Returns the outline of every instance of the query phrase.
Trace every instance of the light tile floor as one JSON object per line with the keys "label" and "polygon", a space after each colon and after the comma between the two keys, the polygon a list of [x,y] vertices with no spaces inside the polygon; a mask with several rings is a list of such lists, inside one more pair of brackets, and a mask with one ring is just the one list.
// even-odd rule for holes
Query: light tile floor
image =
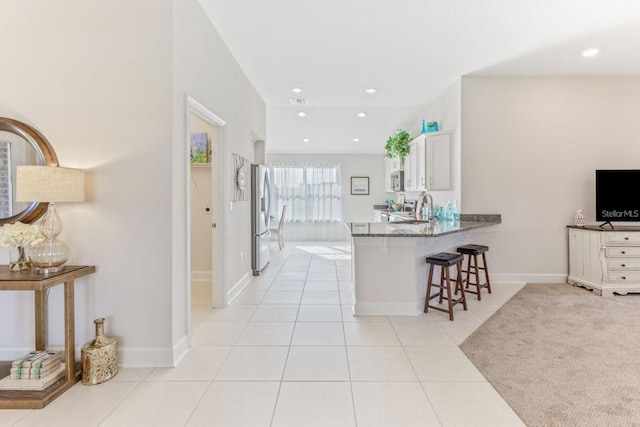
{"label": "light tile floor", "polygon": [[195,282],[192,287],[192,349],[175,369],[122,369],[112,381],[95,387],[77,385],[42,410],[0,410],[0,426],[228,426],[232,427],[289,426],[360,426],[400,427],[419,426],[523,426],[522,422],[457,346],[522,286],[493,284],[494,292],[479,302],[470,294],[468,312],[457,306],[456,321],[450,322],[446,314],[437,311],[410,317],[386,316],[354,317],[351,311],[353,286],[350,282],[350,247],[348,243],[289,243],[281,252],[273,245],[271,263],[226,309],[210,309],[211,285],[205,282]]}

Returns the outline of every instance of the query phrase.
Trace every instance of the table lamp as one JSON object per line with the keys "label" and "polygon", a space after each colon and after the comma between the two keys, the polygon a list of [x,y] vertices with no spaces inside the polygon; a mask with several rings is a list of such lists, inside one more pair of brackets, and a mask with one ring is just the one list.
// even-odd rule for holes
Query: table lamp
{"label": "table lamp", "polygon": [[84,201],[84,171],[76,169],[65,168],[54,166],[17,166],[16,201],[23,202],[49,202],[48,208],[39,225],[42,234],[45,240],[32,246],[29,257],[35,273],[50,273],[62,271],[70,255],[69,247],[63,242],[56,239],[62,230],[62,223],[56,211],[55,202],[79,202]]}

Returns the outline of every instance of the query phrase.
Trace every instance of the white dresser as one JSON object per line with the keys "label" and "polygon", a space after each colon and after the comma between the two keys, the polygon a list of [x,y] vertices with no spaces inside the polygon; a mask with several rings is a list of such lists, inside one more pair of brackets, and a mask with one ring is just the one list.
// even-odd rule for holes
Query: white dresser
{"label": "white dresser", "polygon": [[629,292],[640,292],[640,227],[628,226],[618,226],[614,229],[591,226],[580,227],[574,226],[568,226],[569,236],[569,270],[568,283],[588,288],[601,295],[611,296],[614,292],[623,295]]}

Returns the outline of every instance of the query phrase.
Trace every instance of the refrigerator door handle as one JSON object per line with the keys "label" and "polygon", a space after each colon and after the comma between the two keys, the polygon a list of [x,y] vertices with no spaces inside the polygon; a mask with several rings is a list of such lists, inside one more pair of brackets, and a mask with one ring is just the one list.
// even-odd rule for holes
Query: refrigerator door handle
{"label": "refrigerator door handle", "polygon": [[268,231],[270,223],[271,205],[271,189],[269,175],[267,168],[265,171],[265,201],[266,205],[265,220],[265,224]]}

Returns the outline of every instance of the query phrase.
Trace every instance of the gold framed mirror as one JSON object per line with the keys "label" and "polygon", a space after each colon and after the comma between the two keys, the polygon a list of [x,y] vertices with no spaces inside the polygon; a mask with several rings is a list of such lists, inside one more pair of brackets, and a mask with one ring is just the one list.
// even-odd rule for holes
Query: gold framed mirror
{"label": "gold framed mirror", "polygon": [[43,135],[32,127],[19,121],[8,118],[0,117],[0,225],[17,222],[32,223],[42,216],[47,211],[48,203],[33,202],[29,203],[20,203],[15,201],[15,186],[16,168],[20,165],[41,165],[58,166],[58,159],[51,145]]}

